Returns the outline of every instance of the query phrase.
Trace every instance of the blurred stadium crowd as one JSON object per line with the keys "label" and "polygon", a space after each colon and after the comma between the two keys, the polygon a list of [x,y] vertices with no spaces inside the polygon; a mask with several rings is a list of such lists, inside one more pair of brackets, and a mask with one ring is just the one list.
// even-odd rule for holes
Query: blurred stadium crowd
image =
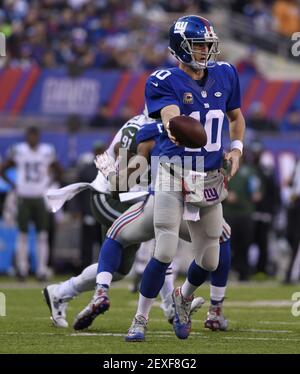
{"label": "blurred stadium crowd", "polygon": [[166,21],[170,12],[181,12],[192,11],[196,13],[203,10],[203,6],[210,5],[206,2],[188,1],[135,1],[129,0],[97,1],[80,0],[76,1],[60,0],[26,1],[19,0],[17,1],[3,1],[3,9],[1,13],[1,23],[0,30],[8,36],[9,52],[7,64],[36,64],[46,67],[52,67],[69,64],[75,64],[81,67],[92,67],[108,69],[119,68],[124,69],[153,68],[166,63],[169,57],[166,47],[166,27],[162,27],[162,23]]}
{"label": "blurred stadium crowd", "polygon": [[[2,60],[2,64],[13,66],[28,66],[34,64],[44,67],[52,68],[57,66],[72,64],[82,68],[123,69],[153,69],[159,66],[168,66],[175,63],[166,50],[168,24],[179,14],[208,14],[218,9],[231,14],[232,23],[241,17],[242,30],[250,30],[246,38],[256,34],[255,42],[265,48],[269,46],[268,38],[273,32],[276,38],[275,45],[280,44],[284,38],[290,39],[291,35],[300,30],[300,7],[299,0],[245,0],[241,1],[231,0],[178,0],[174,1],[160,0],[40,0],[1,0],[0,5],[0,32],[4,33],[8,40],[7,58]],[[234,30],[233,35],[243,40],[243,34],[239,28]],[[263,43],[258,43],[261,36]]]}
{"label": "blurred stadium crowd", "polygon": [[[167,51],[167,31],[170,24],[180,14],[212,14],[222,24],[221,14],[225,11],[231,21],[225,29],[230,39],[243,42],[248,49],[248,53],[236,62],[239,74],[255,74],[263,79],[263,74],[257,62],[258,49],[282,54],[288,60],[292,33],[300,31],[300,0],[206,0],[202,1],[192,0],[40,0],[1,0],[0,5],[0,31],[7,36],[7,56],[0,59],[0,67],[5,68],[53,68],[68,67],[70,74],[79,74],[86,69],[96,69],[142,71],[150,71],[162,66],[167,67],[175,66],[176,62]],[[300,100],[293,100],[280,124],[265,114],[267,109],[262,102],[254,97],[249,105],[247,124],[252,131],[241,170],[230,186],[230,192],[225,207],[226,217],[232,228],[233,271],[237,279],[244,281],[254,277],[265,279],[273,275],[286,282],[298,282],[300,275],[299,219],[300,183],[299,165],[294,154],[286,161],[279,161],[265,145],[269,140],[262,141],[259,131],[295,130],[299,138],[300,122]],[[89,207],[89,196],[84,194],[66,207],[65,211],[55,217],[50,212],[49,241],[51,252],[49,265],[57,271],[78,270],[95,260],[100,241],[99,228],[93,217]],[[82,131],[82,121],[90,124],[84,129],[102,132],[102,128],[115,131],[130,117],[136,114],[126,110],[119,118],[112,117],[108,109],[109,103],[101,103],[96,114],[82,119],[78,115],[64,118],[64,130],[70,133],[69,152],[74,139],[71,135]],[[93,152],[105,149],[107,144],[96,142],[87,153],[74,155],[58,182],[62,185],[77,181],[91,181],[93,177]],[[10,189],[0,189],[0,217],[4,222],[1,233],[6,225],[15,226],[16,201]],[[57,249],[66,248],[73,253],[69,255]],[[279,166],[283,169],[288,168],[290,172],[281,174]],[[185,271],[184,266],[178,265],[179,271]],[[75,256],[72,249],[75,245],[77,251]],[[222,57],[227,60],[226,49]]]}

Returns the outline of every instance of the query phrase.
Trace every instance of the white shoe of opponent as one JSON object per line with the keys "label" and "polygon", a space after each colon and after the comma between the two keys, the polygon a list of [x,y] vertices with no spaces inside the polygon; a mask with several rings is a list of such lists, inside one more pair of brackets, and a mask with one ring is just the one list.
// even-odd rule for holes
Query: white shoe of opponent
{"label": "white shoe of opponent", "polygon": [[45,300],[49,308],[51,315],[50,319],[51,319],[54,326],[57,327],[62,328],[66,328],[68,327],[68,323],[66,319],[66,310],[68,303],[69,299],[67,300],[63,300],[58,298],[55,293],[56,289],[58,286],[58,284],[48,285],[45,289],[44,287],[43,293],[45,298]]}
{"label": "white shoe of opponent", "polygon": [[[164,304],[165,303],[160,304],[160,306],[163,311],[165,316],[170,324],[173,324],[173,320],[175,315],[175,308],[173,302],[168,305]],[[205,301],[202,297],[197,297],[195,298],[194,298],[191,305],[190,316],[191,316],[195,313],[201,308]]]}

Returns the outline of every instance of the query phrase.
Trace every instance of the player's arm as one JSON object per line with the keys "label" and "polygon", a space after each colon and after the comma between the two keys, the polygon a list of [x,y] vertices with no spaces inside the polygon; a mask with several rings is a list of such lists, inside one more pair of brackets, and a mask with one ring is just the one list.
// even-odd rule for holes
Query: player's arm
{"label": "player's arm", "polygon": [[173,117],[181,115],[180,114],[180,109],[177,105],[171,104],[173,105],[169,105],[161,109],[161,117],[164,127],[166,130],[171,141],[178,145],[179,144],[174,136],[172,136],[169,130],[169,122]]}
{"label": "player's arm", "polygon": [[120,142],[118,142],[114,145],[113,149],[113,153],[115,158],[117,158],[119,155],[119,151],[121,144],[120,146]]}
{"label": "player's arm", "polygon": [[171,119],[176,116],[180,115],[180,110],[178,106],[176,105],[169,105],[161,109],[161,118],[164,126],[167,130],[167,126],[170,120]]}
{"label": "player's arm", "polygon": [[7,177],[5,172],[10,168],[15,166],[15,163],[13,159],[10,158],[6,160],[1,164],[0,165],[0,175],[4,181],[8,183],[12,188],[15,188],[15,186],[13,182]]}
{"label": "player's arm", "polygon": [[[129,181],[130,177],[133,173],[138,172],[138,176],[143,175],[146,171],[148,167],[148,163],[150,159],[151,151],[155,144],[155,142],[153,139],[149,139],[138,144],[137,149],[137,154],[130,158],[127,170],[124,173],[121,169],[116,177],[117,178],[116,185],[118,190],[124,191],[125,185],[129,190],[134,185]],[[138,177],[136,180],[137,184],[139,182]]]}
{"label": "player's arm", "polygon": [[243,142],[245,130],[245,120],[240,108],[239,108],[226,112],[229,120],[229,128],[231,143],[231,151],[225,155],[225,159],[231,162],[231,170],[229,176],[229,178],[233,177],[236,173],[239,168],[239,161],[242,154],[243,148]]}
{"label": "player's arm", "polygon": [[128,160],[136,153],[131,152],[130,150],[123,147],[122,147],[120,142],[119,142],[115,144],[114,149],[114,156],[112,156],[116,159],[118,158],[119,163],[121,163],[121,159],[123,155],[120,153],[127,151],[126,156],[126,160]]}
{"label": "player's arm", "polygon": [[[118,161],[118,167],[119,171],[127,168],[128,162],[128,161],[132,156],[131,152],[128,151],[128,149],[124,148],[121,146],[121,142],[117,142],[114,147],[114,154],[113,158]],[[116,178],[116,176],[112,177],[115,178]]]}
{"label": "player's arm", "polygon": [[137,131],[137,127],[133,124],[128,123],[120,130],[119,141],[115,144],[114,149],[115,155],[117,159],[118,167],[117,166],[118,171],[116,174],[112,174],[109,179],[111,186],[114,186],[114,193],[118,192],[121,186],[122,191],[127,190],[127,172],[129,160],[136,154],[136,147],[135,138]]}
{"label": "player's arm", "polygon": [[137,155],[131,158],[129,162],[128,169],[128,179],[134,172],[139,171],[139,176],[143,175],[148,169],[148,167],[150,159],[151,152],[154,146],[155,146],[155,142],[153,139],[149,139],[138,144],[137,149]]}

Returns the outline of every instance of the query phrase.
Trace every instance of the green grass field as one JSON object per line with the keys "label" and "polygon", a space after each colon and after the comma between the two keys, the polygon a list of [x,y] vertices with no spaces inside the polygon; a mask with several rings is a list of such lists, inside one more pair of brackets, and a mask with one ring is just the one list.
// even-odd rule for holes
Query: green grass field
{"label": "green grass field", "polygon": [[[224,310],[230,324],[230,329],[226,332],[212,332],[204,329],[203,324],[209,303],[207,300],[200,312],[194,315],[191,335],[188,339],[183,341],[176,338],[171,325],[166,322],[158,303],[153,307],[147,335],[147,341],[143,343],[124,343],[124,336],[130,324],[136,308],[137,296],[128,292],[126,283],[120,283],[110,291],[111,303],[111,309],[104,315],[99,316],[89,330],[78,333],[71,328],[65,329],[57,329],[52,326],[49,317],[49,311],[44,301],[38,284],[33,282],[26,284],[22,289],[18,283],[9,283],[5,278],[0,284],[0,291],[6,295],[6,317],[0,317],[0,353],[104,353],[108,354],[123,353],[181,354],[194,353],[198,354],[207,353],[217,354],[222,353],[300,353],[300,317],[294,317],[291,312],[292,303],[291,299],[293,292],[300,292],[300,286],[284,286],[277,283],[263,283],[231,284],[228,289]],[[82,309],[89,300],[91,293],[86,293],[71,302],[68,309],[68,320],[71,326],[74,316]],[[201,290],[201,295],[209,301],[209,288],[206,284]]]}

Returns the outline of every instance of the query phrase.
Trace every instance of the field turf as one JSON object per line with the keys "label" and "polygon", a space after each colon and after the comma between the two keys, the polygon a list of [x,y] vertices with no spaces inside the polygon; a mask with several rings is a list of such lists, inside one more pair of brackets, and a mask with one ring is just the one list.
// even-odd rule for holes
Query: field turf
{"label": "field turf", "polygon": [[226,353],[254,353],[258,354],[267,353],[280,353],[291,354],[300,353],[300,317],[293,316],[291,312],[292,302],[291,298],[294,292],[300,292],[300,285],[290,286],[285,286],[275,282],[259,283],[231,284],[228,289],[224,312],[229,321],[229,332],[212,332],[204,329],[203,324],[209,303],[209,286],[205,285],[197,295],[205,298],[206,302],[200,311],[194,315],[191,336],[186,340],[178,340],[174,334],[171,325],[166,321],[158,303],[152,308],[146,343],[125,343],[124,335],[130,325],[136,309],[137,295],[127,291],[127,282],[119,283],[110,290],[111,308],[106,314],[99,316],[89,330],[75,332],[72,328],[72,322],[75,316],[86,304],[90,300],[91,293],[86,293],[71,302],[68,309],[68,319],[70,327],[66,329],[58,329],[53,327],[49,318],[49,311],[41,293],[41,286],[37,283],[30,281],[23,286],[7,279],[0,278],[0,291],[6,295],[6,316],[0,317],[0,353],[103,353],[110,354],[119,353],[183,354],[194,353],[198,354],[211,353],[215,354]]}

